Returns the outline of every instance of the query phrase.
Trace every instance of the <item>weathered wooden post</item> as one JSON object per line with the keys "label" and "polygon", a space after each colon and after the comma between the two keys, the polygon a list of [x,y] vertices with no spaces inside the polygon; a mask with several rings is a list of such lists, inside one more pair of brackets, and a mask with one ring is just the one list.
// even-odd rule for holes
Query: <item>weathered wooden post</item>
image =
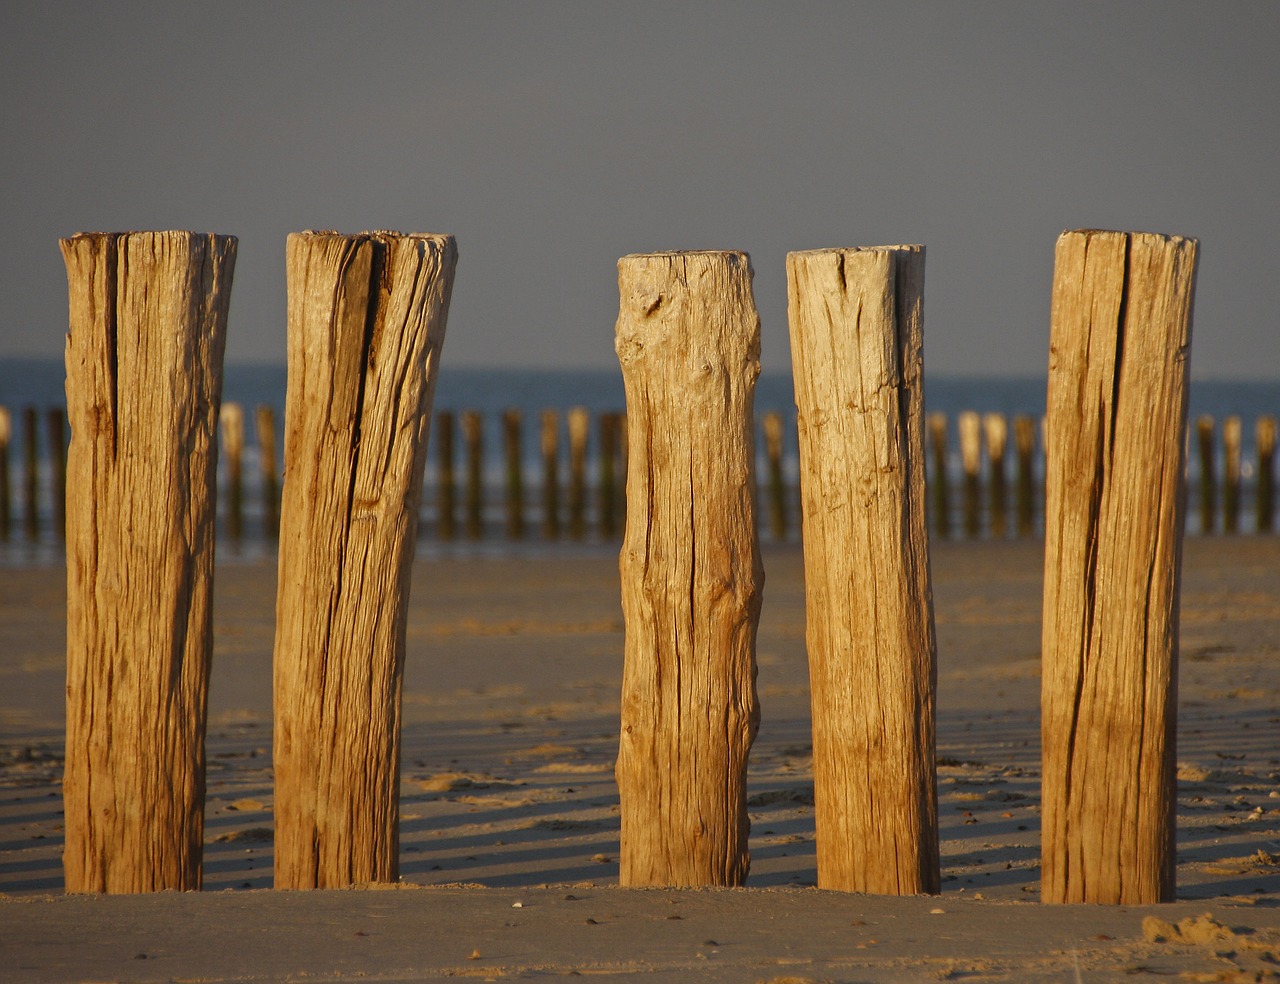
{"label": "weathered wooden post", "polygon": [[1215,422],[1213,417],[1208,415],[1200,415],[1195,420],[1200,467],[1200,506],[1201,532],[1210,533],[1215,530],[1217,509],[1216,500],[1216,458],[1214,436]]}
{"label": "weathered wooden post", "polygon": [[932,454],[932,468],[929,477],[932,488],[936,531],[941,538],[946,538],[951,534],[947,434],[947,415],[941,411],[927,414],[926,422]]}
{"label": "weathered wooden post", "polygon": [[397,880],[401,683],[405,648],[406,614],[433,395],[456,261],[454,238],[427,234],[306,232],[287,237],[289,375],[274,671],[275,741],[275,887],[316,888]]}
{"label": "weathered wooden post", "polygon": [[559,415],[557,411],[549,409],[542,411],[540,418],[541,431],[540,440],[543,462],[542,500],[543,510],[543,534],[548,539],[558,538],[560,534],[559,499]]}
{"label": "weathered wooden post", "polygon": [[570,409],[567,418],[567,425],[569,441],[569,460],[570,478],[568,502],[570,535],[575,539],[581,539],[585,536],[586,522],[585,514],[587,497],[586,476],[586,458],[590,416],[586,408],[579,406]]}
{"label": "weathered wooden post", "polygon": [[1241,472],[1241,456],[1242,424],[1240,416],[1230,415],[1223,422],[1222,434],[1224,453],[1223,501],[1223,528],[1226,533],[1237,533],[1239,528]]}
{"label": "weathered wooden post", "polygon": [[226,480],[225,528],[230,539],[239,542],[243,536],[243,469],[244,413],[240,404],[229,403],[222,406],[220,417],[220,429]]}
{"label": "weathered wooden post", "polygon": [[768,480],[771,534],[774,540],[779,541],[785,540],[787,532],[786,495],[782,464],[783,450],[783,423],[781,414],[775,411],[770,411],[763,415],[762,425],[768,466]]}
{"label": "weathered wooden post", "polygon": [[12,520],[12,507],[9,459],[9,449],[12,433],[12,423],[10,411],[6,407],[0,406],[0,539],[7,541],[10,537]]}
{"label": "weathered wooden post", "polygon": [[1259,532],[1271,532],[1274,528],[1275,453],[1277,431],[1277,421],[1275,417],[1267,415],[1259,418],[1256,423],[1255,430],[1258,463],[1256,491],[1256,502],[1257,528]]}
{"label": "weathered wooden post", "polygon": [[802,476],[807,642],[811,681],[818,880],[819,888],[892,894],[936,893],[939,889],[934,708],[936,657],[927,534],[922,361],[924,250],[921,245],[798,252],[788,254],[788,306]]}
{"label": "weathered wooden post", "polygon": [[1019,415],[1014,417],[1013,424],[1017,461],[1017,532],[1019,537],[1028,537],[1034,534],[1036,493],[1035,486],[1036,423],[1030,416]]}
{"label": "weathered wooden post", "polygon": [[625,640],[620,749],[616,767],[621,806],[620,884],[682,886],[741,885],[749,868],[746,774],[748,754],[758,727],[755,645],[763,579],[754,512],[754,390],[759,371],[759,320],[752,297],[750,259],[742,252],[689,252],[626,256],[618,262],[620,303],[615,339],[626,391],[630,452],[627,523],[620,560]]}
{"label": "weathered wooden post", "polygon": [[201,887],[207,690],[211,650],[211,595],[215,538],[217,426],[226,324],[236,245],[234,237],[181,232],[83,233],[61,240],[69,287],[69,332],[66,345],[67,398],[73,436],[68,461],[69,482],[77,491],[67,515],[67,741],[63,789],[65,820],[64,874],[68,893],[194,890]]}
{"label": "weathered wooden post", "polygon": [[965,535],[971,539],[981,536],[982,524],[981,495],[981,418],[975,411],[963,411],[958,416],[958,430],[964,479],[964,513]]}
{"label": "weathered wooden post", "polygon": [[281,491],[277,467],[278,458],[274,409],[268,405],[258,405],[255,409],[255,429],[258,447],[264,515],[263,521],[265,537],[270,540],[278,539],[280,528]]}
{"label": "weathered wooden post", "polygon": [[440,411],[434,415],[434,436],[437,454],[437,533],[441,540],[452,540],[456,535],[456,483],[454,471],[455,419],[452,411]]}
{"label": "weathered wooden post", "polygon": [[24,498],[24,531],[28,541],[35,542],[39,539],[40,528],[39,515],[39,452],[37,407],[27,405],[23,410],[23,430],[24,472],[23,476]]}
{"label": "weathered wooden post", "polygon": [[67,439],[64,409],[58,407],[49,407],[46,416],[50,459],[51,481],[50,495],[52,508],[51,512],[54,532],[59,541],[66,539],[66,517],[67,473],[66,469]]}
{"label": "weathered wooden post", "polygon": [[466,519],[466,534],[469,539],[478,540],[483,536],[484,489],[483,460],[483,422],[480,412],[468,409],[462,413],[461,426],[465,449],[467,472],[466,501],[465,505]]}
{"label": "weathered wooden post", "polygon": [[502,413],[507,523],[507,535],[509,539],[521,539],[524,535],[523,475],[522,448],[522,414],[518,408],[509,408]]}
{"label": "weathered wooden post", "polygon": [[1179,588],[1185,503],[1184,463],[1192,305],[1197,257],[1196,240],[1139,233],[1081,231],[1063,233],[1056,246],[1048,388],[1045,585],[1042,651],[1042,742],[1043,750],[1042,897],[1043,901],[1143,904],[1173,900],[1175,879],[1175,747]]}
{"label": "weathered wooden post", "polygon": [[1008,435],[1008,424],[1004,415],[997,413],[984,414],[982,422],[987,450],[989,485],[989,497],[991,521],[991,535],[996,538],[1004,538],[1007,533],[1007,502],[1005,461]]}

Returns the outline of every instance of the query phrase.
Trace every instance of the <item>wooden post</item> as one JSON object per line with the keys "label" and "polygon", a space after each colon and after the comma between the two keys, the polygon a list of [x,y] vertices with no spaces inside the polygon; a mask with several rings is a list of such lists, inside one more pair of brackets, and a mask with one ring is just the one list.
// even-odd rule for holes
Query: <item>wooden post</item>
{"label": "wooden post", "polygon": [[944,412],[928,413],[926,421],[932,453],[932,470],[929,476],[932,486],[934,509],[935,527],[940,537],[945,538],[950,537],[950,502],[949,491],[947,433],[947,418]]}
{"label": "wooden post", "polygon": [[587,495],[586,488],[586,454],[590,416],[586,408],[578,406],[569,410],[567,420],[569,447],[570,482],[569,493],[569,534],[575,539],[581,539],[585,536],[586,522],[585,512]]}
{"label": "wooden post", "polygon": [[1239,532],[1242,422],[1239,416],[1233,415],[1224,419],[1222,433],[1224,453],[1223,502],[1223,528],[1226,533],[1235,533]]}
{"label": "wooden post", "polygon": [[1277,432],[1277,421],[1274,416],[1261,416],[1257,421],[1255,429],[1258,463],[1256,498],[1257,528],[1259,532],[1271,532],[1274,528],[1275,452]]}
{"label": "wooden post", "polygon": [[694,252],[626,256],[618,262],[620,303],[615,339],[626,391],[630,453],[627,523],[620,561],[625,637],[620,749],[616,767],[621,807],[620,883],[625,886],[741,885],[749,868],[746,774],[748,754],[758,727],[755,645],[763,579],[754,512],[754,390],[759,371],[759,321],[751,291],[752,268],[745,252]]}
{"label": "wooden post", "polygon": [[1200,466],[1200,505],[1201,533],[1211,533],[1215,530],[1217,509],[1216,502],[1216,458],[1214,442],[1215,423],[1213,417],[1208,415],[1201,415],[1195,420]]}
{"label": "wooden post", "polygon": [[989,504],[991,520],[991,535],[995,538],[1004,538],[1007,534],[1007,503],[1005,461],[1008,433],[1008,424],[1004,414],[989,413],[984,416],[982,421],[987,451],[989,483]]}
{"label": "wooden post", "polygon": [[467,410],[462,413],[461,426],[465,449],[467,469],[466,504],[466,534],[469,539],[479,540],[483,535],[484,486],[483,463],[483,422],[479,411]]}
{"label": "wooden post", "polygon": [[617,533],[615,465],[617,457],[617,448],[618,436],[616,426],[616,415],[607,411],[598,416],[599,450],[599,483],[598,492],[600,532],[606,538],[612,538]]}
{"label": "wooden post", "polygon": [[438,470],[437,487],[437,531],[441,540],[453,540],[456,535],[456,493],[454,468],[455,420],[453,412],[442,411],[435,414],[434,423]]}
{"label": "wooden post", "polygon": [[762,424],[768,467],[768,478],[771,534],[774,541],[784,541],[787,535],[786,495],[782,464],[783,448],[783,423],[781,414],[775,411],[764,413]]}
{"label": "wooden post", "polygon": [[1017,532],[1019,537],[1029,537],[1033,535],[1035,526],[1035,504],[1036,500],[1035,475],[1036,422],[1030,416],[1018,415],[1013,418],[1014,437],[1017,456]]}
{"label": "wooden post", "polygon": [[46,419],[49,448],[51,479],[50,495],[52,520],[54,532],[58,540],[64,541],[66,536],[67,481],[66,464],[67,438],[64,411],[59,407],[52,407],[47,410]]}
{"label": "wooden post", "polygon": [[12,520],[12,507],[9,456],[9,449],[11,440],[12,424],[10,411],[6,407],[0,406],[0,539],[7,541],[10,537]]}
{"label": "wooden post", "polygon": [[27,406],[23,408],[24,492],[24,529],[27,540],[31,542],[38,542],[40,531],[39,506],[39,453],[37,409],[33,406]]}
{"label": "wooden post", "polygon": [[365,882],[395,882],[398,877],[400,714],[407,606],[434,389],[456,262],[456,247],[452,236],[376,232],[347,236],[327,231],[290,234],[287,245],[289,382],[286,411],[286,475],[282,508],[274,677],[275,737],[275,884],[278,889],[336,887]]}
{"label": "wooden post", "polygon": [[243,536],[243,467],[244,413],[240,404],[229,403],[222,406],[220,417],[222,448],[226,479],[225,528],[230,539],[239,542]]}
{"label": "wooden post", "polygon": [[554,539],[560,536],[559,498],[559,473],[558,469],[559,447],[559,413],[554,410],[543,410],[540,418],[541,426],[540,443],[543,460],[542,500],[543,504],[543,534],[548,539]]}
{"label": "wooden post", "polygon": [[980,468],[981,464],[981,419],[975,411],[963,411],[958,418],[958,428],[964,477],[964,513],[965,533],[968,538],[976,538],[981,535],[982,525]]}
{"label": "wooden post", "polygon": [[1184,469],[1191,312],[1197,256],[1196,240],[1147,234],[1084,231],[1064,233],[1057,242],[1052,306],[1048,396],[1048,453],[1042,689],[1043,803],[1042,836],[1042,899],[1047,902],[1146,904],[1173,901],[1175,876],[1175,750],[1179,588],[1185,503]]}
{"label": "wooden post", "polygon": [[272,407],[266,404],[255,407],[255,427],[259,453],[264,515],[264,535],[269,541],[278,539],[280,528],[280,514],[281,492],[277,468],[277,447],[275,417]]}
{"label": "wooden post", "polygon": [[201,887],[207,690],[212,643],[211,595],[215,542],[217,426],[226,324],[236,246],[234,237],[180,232],[79,234],[59,242],[67,269],[70,315],[66,346],[67,396],[72,434],[67,478],[76,492],[67,514],[67,740],[63,789],[65,820],[64,883],[68,893],[191,890]]}
{"label": "wooden post", "polygon": [[922,360],[924,249],[920,246],[801,251],[788,254],[788,306],[802,476],[807,643],[811,679],[818,888],[891,894],[937,893],[940,883],[935,770],[935,712],[936,656],[925,511],[926,503]]}
{"label": "wooden post", "polygon": [[503,424],[506,489],[507,523],[507,534],[509,539],[520,539],[524,537],[522,440],[521,433],[522,416],[520,409],[510,408],[504,411],[502,418]]}

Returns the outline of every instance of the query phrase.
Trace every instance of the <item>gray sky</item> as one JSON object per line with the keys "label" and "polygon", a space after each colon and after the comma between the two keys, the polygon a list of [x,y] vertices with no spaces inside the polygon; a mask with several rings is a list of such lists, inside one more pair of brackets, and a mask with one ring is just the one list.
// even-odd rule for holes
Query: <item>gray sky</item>
{"label": "gray sky", "polygon": [[784,257],[788,249],[912,242],[926,243],[926,372],[1043,374],[1046,364],[1053,241],[1063,228],[1099,227],[1185,234],[1202,240],[1191,368],[1197,377],[1280,378],[1280,194],[1280,4],[1183,2],[829,3],[674,2],[490,3],[165,3],[10,3],[0,33],[0,165],[4,235],[0,240],[0,355],[60,355],[67,322],[66,284],[56,238],[81,230],[186,228],[239,235],[227,362],[284,361],[284,236],[307,227],[447,232],[458,236],[460,259],[444,356],[446,364],[548,367],[612,367],[618,256],[657,249],[736,248],[752,254],[766,371],[788,371]]}

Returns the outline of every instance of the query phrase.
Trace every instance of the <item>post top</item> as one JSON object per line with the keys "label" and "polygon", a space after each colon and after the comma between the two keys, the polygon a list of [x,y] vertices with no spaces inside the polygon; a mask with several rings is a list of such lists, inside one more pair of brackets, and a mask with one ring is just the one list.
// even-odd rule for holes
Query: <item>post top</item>
{"label": "post top", "polygon": [[818,248],[788,252],[787,256],[801,258],[837,254],[847,254],[867,252],[924,252],[926,247],[922,244],[905,244],[899,245],[862,246]]}

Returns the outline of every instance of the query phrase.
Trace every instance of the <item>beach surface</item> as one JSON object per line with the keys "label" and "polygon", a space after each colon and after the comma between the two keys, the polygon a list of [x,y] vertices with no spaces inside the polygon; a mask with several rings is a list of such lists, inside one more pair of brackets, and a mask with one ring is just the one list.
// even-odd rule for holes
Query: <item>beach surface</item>
{"label": "beach surface", "polygon": [[691,891],[617,889],[618,805],[612,770],[617,741],[622,629],[616,556],[608,549],[459,556],[428,547],[415,565],[405,675],[399,886],[305,893],[272,891],[271,668],[276,574],[273,560],[220,555],[215,591],[215,652],[210,694],[204,892],[136,897],[64,897],[61,876],[65,573],[57,566],[0,570],[0,977],[14,981],[533,978],[581,974],[677,981],[1113,980],[1145,976],[1204,981],[1280,980],[1280,537],[1203,537],[1186,543],[1181,613],[1177,904],[1148,907],[1048,906],[1039,903],[1039,669],[1042,544],[1035,542],[935,542],[931,554],[938,642],[938,767],[943,891],[936,897],[888,898],[817,891],[801,556],[798,548],[768,548],[758,654],[762,726],[750,760],[751,872],[748,889]]}

